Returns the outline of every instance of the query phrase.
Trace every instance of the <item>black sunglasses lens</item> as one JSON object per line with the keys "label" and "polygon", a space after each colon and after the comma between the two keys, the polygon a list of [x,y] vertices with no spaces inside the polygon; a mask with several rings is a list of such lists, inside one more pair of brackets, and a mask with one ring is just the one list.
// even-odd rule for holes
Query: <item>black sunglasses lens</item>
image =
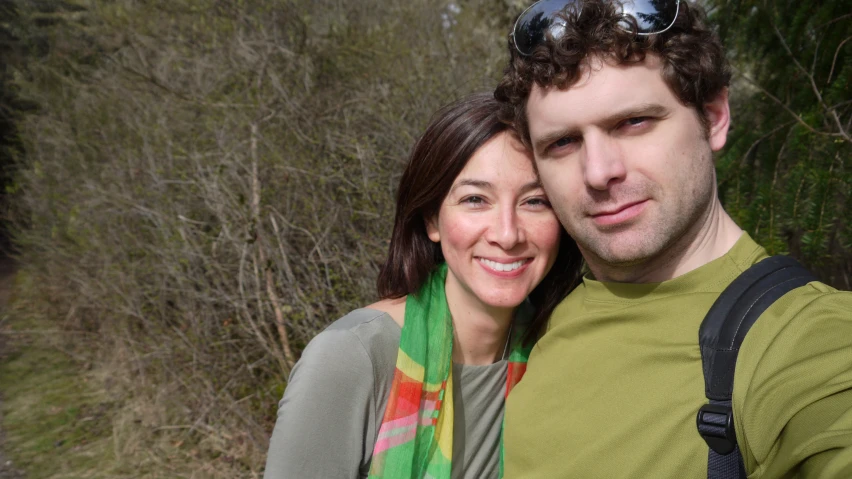
{"label": "black sunglasses lens", "polygon": [[514,40],[516,47],[522,54],[527,55],[531,53],[534,48],[545,41],[547,32],[559,27],[559,20],[554,17],[568,4],[573,0],[542,0],[529,7],[518,19],[513,32]]}
{"label": "black sunglasses lens", "polygon": [[[513,31],[514,42],[518,51],[525,56],[531,54],[534,48],[544,42],[549,31],[556,39],[561,32],[560,27],[565,24],[556,17],[565,7],[577,0],[541,0],[530,7],[518,18]],[[678,12],[679,0],[626,0],[622,2],[623,14],[632,16],[637,20],[638,33],[643,34],[659,33],[666,30],[673,24]]]}
{"label": "black sunglasses lens", "polygon": [[669,28],[674,21],[678,10],[678,0],[635,0],[633,1],[624,1],[623,6],[625,15],[631,15],[637,20],[638,32],[648,34],[662,32]]}

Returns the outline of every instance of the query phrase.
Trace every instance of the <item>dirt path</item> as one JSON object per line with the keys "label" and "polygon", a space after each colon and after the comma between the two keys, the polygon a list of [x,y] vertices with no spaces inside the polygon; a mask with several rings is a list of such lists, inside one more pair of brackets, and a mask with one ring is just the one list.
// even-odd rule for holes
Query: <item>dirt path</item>
{"label": "dirt path", "polygon": [[[3,256],[0,259],[0,329],[5,328],[6,317],[5,312],[7,304],[10,298],[16,267],[14,261],[7,257]],[[4,452],[6,450],[5,437],[1,428],[0,430],[0,479],[22,479],[23,475],[12,463],[7,457]],[[5,335],[0,334],[0,361],[5,358],[5,344],[7,339]],[[2,407],[0,407],[0,424],[2,424]],[[2,406],[2,391],[0,391],[0,406]]]}

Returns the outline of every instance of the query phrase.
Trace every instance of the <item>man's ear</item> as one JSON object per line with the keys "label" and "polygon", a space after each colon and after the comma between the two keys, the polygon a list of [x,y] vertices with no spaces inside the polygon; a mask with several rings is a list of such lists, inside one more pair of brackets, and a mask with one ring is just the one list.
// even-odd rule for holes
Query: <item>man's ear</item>
{"label": "man's ear", "polygon": [[430,240],[436,243],[440,243],[440,234],[438,226],[438,219],[437,215],[436,215],[426,220],[426,228],[427,234]]}
{"label": "man's ear", "polygon": [[730,111],[728,99],[728,89],[724,88],[714,99],[704,105],[705,115],[708,121],[708,138],[712,151],[719,151],[724,147],[730,125]]}

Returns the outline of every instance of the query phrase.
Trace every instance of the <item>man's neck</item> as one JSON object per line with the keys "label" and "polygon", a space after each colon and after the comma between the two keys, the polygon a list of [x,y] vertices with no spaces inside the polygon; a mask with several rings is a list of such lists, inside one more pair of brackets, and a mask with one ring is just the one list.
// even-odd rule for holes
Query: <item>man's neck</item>
{"label": "man's neck", "polygon": [[698,268],[726,254],[742,235],[743,231],[724,210],[719,201],[715,200],[712,204],[706,219],[698,224],[657,254],[640,262],[628,265],[607,265],[592,258],[586,257],[591,272],[597,280],[602,281],[633,283],[653,283],[671,280]]}

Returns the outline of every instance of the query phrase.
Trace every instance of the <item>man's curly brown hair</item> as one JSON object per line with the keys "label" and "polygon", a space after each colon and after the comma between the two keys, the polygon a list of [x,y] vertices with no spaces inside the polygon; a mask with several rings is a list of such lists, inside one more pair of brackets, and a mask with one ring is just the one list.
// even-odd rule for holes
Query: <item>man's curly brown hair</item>
{"label": "man's curly brown hair", "polygon": [[562,16],[566,22],[563,35],[555,41],[550,36],[528,56],[518,54],[511,34],[509,40],[510,61],[495,92],[495,98],[502,103],[501,120],[513,125],[528,145],[530,140],[526,112],[526,103],[534,84],[544,88],[554,86],[560,89],[567,89],[576,83],[592,59],[599,59],[616,64],[641,63],[650,52],[661,60],[663,79],[683,104],[695,108],[702,125],[708,127],[704,105],[714,99],[729,85],[731,74],[721,43],[716,35],[707,24],[705,13],[701,7],[681,0],[678,15],[672,27],[662,33],[642,36],[636,34],[637,28],[635,18],[622,16],[619,4],[612,0],[578,0],[567,7]]}

